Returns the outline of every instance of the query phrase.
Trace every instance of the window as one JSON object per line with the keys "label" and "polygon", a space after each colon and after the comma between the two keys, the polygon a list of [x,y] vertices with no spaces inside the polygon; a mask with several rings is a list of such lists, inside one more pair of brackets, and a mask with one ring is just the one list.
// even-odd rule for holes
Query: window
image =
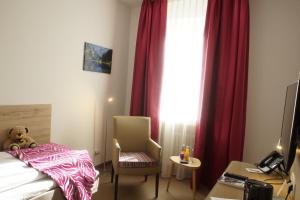
{"label": "window", "polygon": [[203,41],[203,32],[205,20],[205,15],[206,3],[202,0],[169,0],[168,4],[167,27],[165,49],[165,54],[163,78],[162,90],[161,97],[160,116],[161,121],[166,122],[183,122],[188,123],[196,121],[198,113],[199,96],[201,79],[202,53]]}

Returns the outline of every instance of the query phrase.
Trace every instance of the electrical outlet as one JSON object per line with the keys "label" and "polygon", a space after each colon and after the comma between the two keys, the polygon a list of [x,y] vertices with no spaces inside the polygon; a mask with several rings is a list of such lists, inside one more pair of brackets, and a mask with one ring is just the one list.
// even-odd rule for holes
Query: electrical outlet
{"label": "electrical outlet", "polygon": [[296,180],[294,172],[291,172],[290,177],[291,182],[293,186],[293,189],[290,195],[291,197],[295,197],[296,185]]}
{"label": "electrical outlet", "polygon": [[95,150],[94,153],[94,155],[99,155],[100,153],[100,151],[99,150]]}

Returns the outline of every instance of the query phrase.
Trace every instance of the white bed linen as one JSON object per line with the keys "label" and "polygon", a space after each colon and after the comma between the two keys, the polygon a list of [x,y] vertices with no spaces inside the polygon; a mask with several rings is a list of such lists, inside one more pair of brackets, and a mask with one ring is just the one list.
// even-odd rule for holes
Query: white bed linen
{"label": "white bed linen", "polygon": [[42,178],[44,179],[37,180],[30,183],[25,184],[6,191],[0,193],[0,199],[11,200],[26,200],[38,195],[39,195],[52,189],[56,187],[57,187],[57,185],[52,179],[48,178]]}
{"label": "white bed linen", "polygon": [[29,167],[23,162],[20,160],[15,158],[11,155],[5,152],[0,152],[0,192],[4,192],[5,191],[34,181],[39,180],[48,176],[40,172],[33,168]]}
{"label": "white bed linen", "polygon": [[[5,152],[0,152],[0,200],[4,199],[7,200],[22,200],[29,199],[57,187],[57,184],[49,177],[45,174],[33,168],[29,167],[23,162],[20,160],[15,158],[11,155]],[[98,177],[99,173],[96,169],[96,174],[97,180],[94,185],[92,189],[93,193],[97,191],[99,182]]]}
{"label": "white bed linen", "polygon": [[[47,177],[42,179],[34,181],[30,183],[25,184],[0,193],[0,200],[27,200],[42,194],[48,191],[57,187],[58,187],[56,183],[50,178]],[[98,191],[99,179],[98,175],[100,174],[96,170],[97,178],[92,188],[92,193],[94,193]]]}

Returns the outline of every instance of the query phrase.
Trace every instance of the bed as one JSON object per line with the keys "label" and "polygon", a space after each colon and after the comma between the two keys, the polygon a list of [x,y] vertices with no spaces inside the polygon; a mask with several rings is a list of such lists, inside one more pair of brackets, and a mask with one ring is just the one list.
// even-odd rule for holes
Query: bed
{"label": "bed", "polygon": [[[65,199],[65,198],[61,190],[56,183],[48,176],[28,166],[23,162],[15,158],[6,152],[3,152],[2,147],[3,142],[6,138],[9,129],[17,125],[24,125],[30,129],[30,136],[39,144],[46,144],[50,142],[51,120],[51,105],[47,104],[43,104],[39,105],[26,105],[0,106],[0,199],[14,199],[47,200],[51,199],[56,200]],[[93,193],[97,191],[99,180],[99,174],[96,170],[97,175],[92,190]]]}

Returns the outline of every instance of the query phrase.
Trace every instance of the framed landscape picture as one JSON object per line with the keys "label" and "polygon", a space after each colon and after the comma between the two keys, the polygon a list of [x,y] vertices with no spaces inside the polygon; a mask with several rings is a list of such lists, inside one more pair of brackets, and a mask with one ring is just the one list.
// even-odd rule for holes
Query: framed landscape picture
{"label": "framed landscape picture", "polygon": [[112,58],[112,49],[105,48],[97,45],[85,42],[84,47],[84,55],[83,70],[88,71],[106,73],[110,74],[111,72]]}

